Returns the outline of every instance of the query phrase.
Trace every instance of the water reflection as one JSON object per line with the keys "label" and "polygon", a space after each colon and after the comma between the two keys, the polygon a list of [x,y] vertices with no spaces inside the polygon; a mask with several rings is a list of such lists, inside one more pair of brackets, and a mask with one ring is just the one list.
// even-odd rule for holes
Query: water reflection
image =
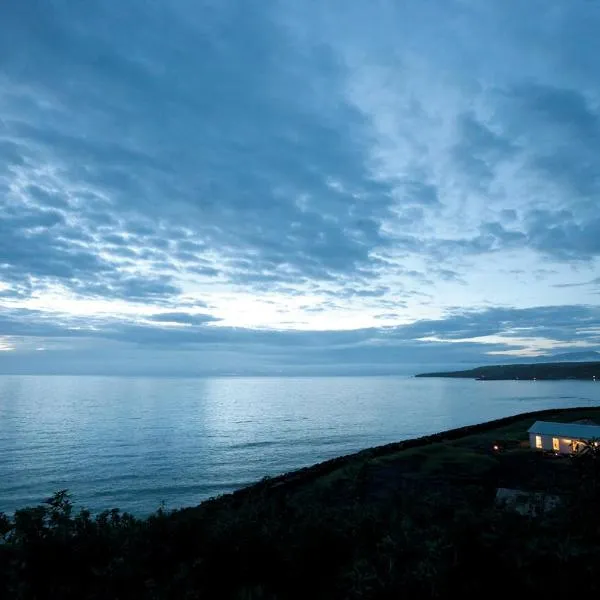
{"label": "water reflection", "polygon": [[8,511],[28,503],[37,503],[57,489],[70,488],[78,501],[98,510],[114,505],[140,513],[155,509],[162,500],[172,507],[196,503],[205,498],[264,477],[367,447],[530,410],[600,403],[600,385],[589,382],[477,382],[469,380],[418,379],[399,377],[345,378],[258,378],[180,379],[0,376],[0,510]]}

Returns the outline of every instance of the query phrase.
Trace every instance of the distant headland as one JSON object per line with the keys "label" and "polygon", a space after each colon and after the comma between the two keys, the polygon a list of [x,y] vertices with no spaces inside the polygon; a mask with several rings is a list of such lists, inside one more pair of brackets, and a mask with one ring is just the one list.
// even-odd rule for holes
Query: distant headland
{"label": "distant headland", "polygon": [[600,360],[591,362],[564,362],[498,365],[483,366],[467,370],[458,371],[423,373],[415,375],[415,377],[433,377],[468,378],[482,380],[595,380],[600,382]]}

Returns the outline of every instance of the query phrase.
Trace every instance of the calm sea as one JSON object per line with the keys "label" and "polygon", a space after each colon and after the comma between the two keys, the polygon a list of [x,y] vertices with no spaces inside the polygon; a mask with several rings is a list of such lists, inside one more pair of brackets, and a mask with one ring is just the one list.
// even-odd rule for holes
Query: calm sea
{"label": "calm sea", "polygon": [[20,507],[39,503],[56,490],[69,488],[77,504],[95,510],[117,507],[142,515],[156,509],[163,500],[168,508],[193,505],[211,496],[230,491],[262,478],[369,447],[526,411],[545,408],[600,404],[600,382],[478,382],[470,380],[416,379],[404,377],[232,378],[178,379],[46,376],[0,376],[0,511],[10,512]]}

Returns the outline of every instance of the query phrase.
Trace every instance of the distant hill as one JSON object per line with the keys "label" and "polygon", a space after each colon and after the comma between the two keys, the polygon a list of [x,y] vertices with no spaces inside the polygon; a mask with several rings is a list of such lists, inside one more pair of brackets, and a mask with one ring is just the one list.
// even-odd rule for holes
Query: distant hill
{"label": "distant hill", "polygon": [[583,380],[592,380],[596,378],[600,384],[600,360],[590,362],[562,362],[519,364],[484,366],[462,371],[424,373],[416,375],[416,377],[435,377],[468,378],[486,380],[511,380],[515,379],[560,380],[570,379]]}

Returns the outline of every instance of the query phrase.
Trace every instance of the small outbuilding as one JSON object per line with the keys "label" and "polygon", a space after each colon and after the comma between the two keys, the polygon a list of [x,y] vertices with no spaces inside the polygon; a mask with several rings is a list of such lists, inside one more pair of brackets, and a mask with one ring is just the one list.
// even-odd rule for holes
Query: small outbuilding
{"label": "small outbuilding", "polygon": [[586,444],[593,440],[600,440],[600,425],[596,425],[576,423],[568,423],[537,421],[528,429],[531,449],[554,452],[560,454],[573,454],[578,452]]}

